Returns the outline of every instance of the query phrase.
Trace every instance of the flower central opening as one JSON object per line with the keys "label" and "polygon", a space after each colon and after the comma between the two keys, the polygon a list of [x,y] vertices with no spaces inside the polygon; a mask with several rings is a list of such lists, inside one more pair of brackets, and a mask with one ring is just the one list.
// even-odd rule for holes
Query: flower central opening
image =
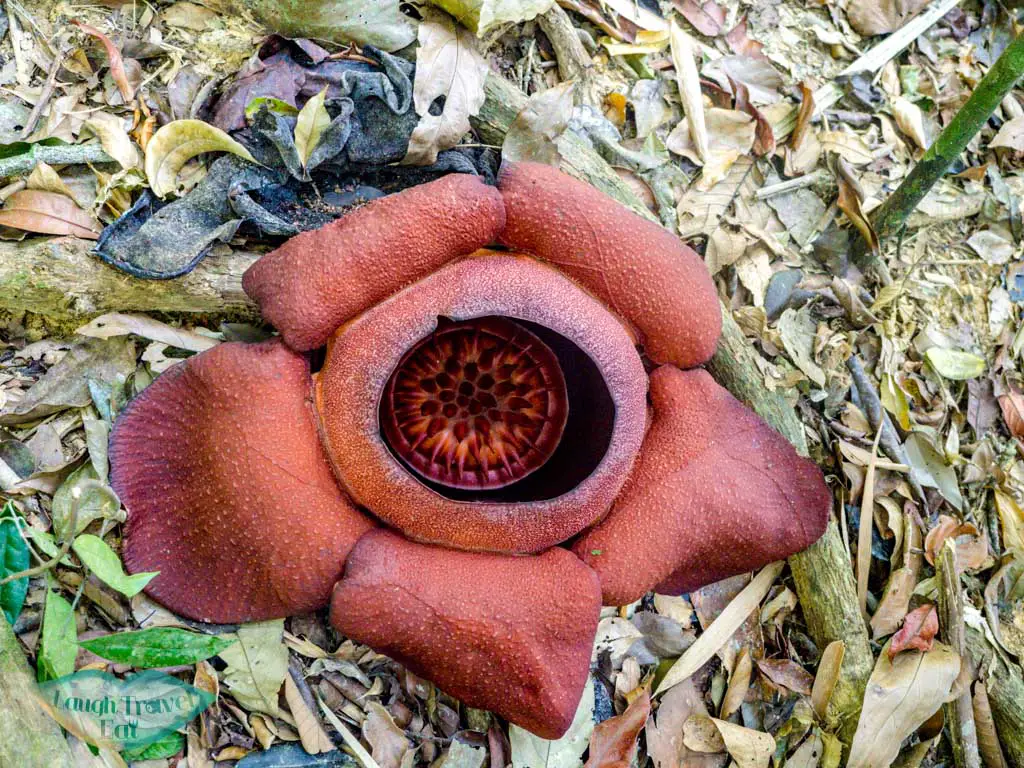
{"label": "flower central opening", "polygon": [[381,408],[381,428],[390,447],[410,467],[427,480],[452,488],[475,490],[504,488],[541,468],[556,451],[565,428],[569,410],[567,388],[558,357],[540,338],[522,325],[504,317],[489,316],[455,323],[440,317],[437,330],[411,347],[389,378]]}

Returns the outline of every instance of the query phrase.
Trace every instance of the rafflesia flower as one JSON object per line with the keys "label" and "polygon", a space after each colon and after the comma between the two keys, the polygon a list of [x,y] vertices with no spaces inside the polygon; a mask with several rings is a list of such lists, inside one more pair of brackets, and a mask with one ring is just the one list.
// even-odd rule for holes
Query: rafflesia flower
{"label": "rafflesia flower", "polygon": [[[111,442],[112,482],[128,510],[124,555],[130,571],[160,571],[147,588],[151,596],[185,617],[218,623],[262,620],[331,606],[331,622],[340,632],[398,660],[468,704],[498,713],[544,737],[555,738],[569,727],[586,679],[600,605],[629,603],[652,589],[680,593],[802,550],[820,537],[829,515],[830,497],[819,469],[699,368],[714,352],[722,321],[714,286],[698,256],[669,233],[587,186],[545,165],[517,164],[504,168],[496,189],[469,175],[452,175],[370,203],[320,230],[299,235],[249,268],[242,284],[281,337],[259,344],[224,343],[167,371],[130,404],[118,421]],[[311,375],[310,353],[326,346],[323,366]]]}

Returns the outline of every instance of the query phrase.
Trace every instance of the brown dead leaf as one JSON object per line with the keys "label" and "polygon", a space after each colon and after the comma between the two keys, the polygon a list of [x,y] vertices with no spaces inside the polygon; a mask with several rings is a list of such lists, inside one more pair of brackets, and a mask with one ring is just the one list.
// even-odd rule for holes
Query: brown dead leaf
{"label": "brown dead leaf", "polygon": [[636,750],[638,735],[646,723],[651,709],[650,692],[645,689],[627,708],[623,714],[607,719],[596,726],[590,738],[589,755],[585,768],[629,768]]}
{"label": "brown dead leaf", "polygon": [[9,197],[0,212],[0,225],[35,233],[62,235],[70,235],[84,239],[97,240],[100,229],[93,217],[83,210],[70,198],[65,195],[46,191],[26,189],[15,193]]}
{"label": "brown dead leaf", "polygon": [[986,685],[982,680],[974,684],[974,693],[972,701],[974,717],[978,733],[978,745],[984,764],[988,768],[1007,768],[1007,762],[1002,750],[990,705]]}
{"label": "brown dead leaf", "polygon": [[774,738],[769,734],[740,726],[727,721],[700,715],[692,715],[684,725],[684,741],[688,747],[700,752],[716,752],[727,751],[739,768],[768,768],[776,746]]}
{"label": "brown dead leaf", "polygon": [[813,89],[806,80],[800,83],[802,98],[795,125],[790,137],[789,146],[793,151],[797,151],[805,139],[810,126],[815,106]]}
{"label": "brown dead leaf", "polygon": [[927,133],[923,112],[916,104],[903,97],[898,97],[892,105],[893,115],[901,131],[912,140],[919,150],[926,150],[930,142]]}
{"label": "brown dead leaf", "polygon": [[693,715],[707,715],[707,710],[702,697],[691,680],[687,680],[668,691],[662,698],[655,716],[649,717],[645,732],[647,752],[656,768],[723,768],[727,759],[726,755],[699,753],[684,745],[683,725]]}
{"label": "brown dead leaf", "polygon": [[[676,78],[684,110],[685,118],[673,131],[673,136],[682,129],[688,136],[688,143],[693,145],[698,164],[703,164],[709,155],[708,134],[705,124],[705,117],[700,85],[700,77],[694,57],[694,47],[691,39],[673,19],[670,29],[671,56],[675,67]],[[680,135],[678,139],[682,141],[684,136]]]}
{"label": "brown dead leaf", "polygon": [[748,648],[744,647],[737,658],[732,672],[729,679],[729,683],[722,701],[719,714],[721,718],[728,719],[734,712],[738,711],[744,700],[749,688],[753,664]]}
{"label": "brown dead leaf", "polygon": [[1017,151],[1024,151],[1024,117],[1018,117],[1007,121],[1003,124],[998,132],[989,144],[990,148],[1004,147]]}
{"label": "brown dead leaf", "polygon": [[836,164],[838,172],[836,176],[839,192],[837,204],[840,209],[858,230],[873,252],[878,253],[880,246],[878,237],[862,208],[862,201],[852,177],[852,173],[842,157],[838,157]]}
{"label": "brown dead leaf", "polygon": [[880,654],[868,683],[857,729],[850,747],[847,768],[872,768],[892,765],[904,740],[936,712],[947,698],[961,669],[961,658],[951,647],[936,642],[932,650],[925,653],[900,654],[890,659],[888,653]]}
{"label": "brown dead leaf", "polygon": [[837,640],[830,643],[822,653],[812,688],[811,697],[812,708],[819,719],[824,720],[826,716],[830,699],[841,674],[843,661],[845,654],[845,643],[841,640]]}
{"label": "brown dead leaf", "polygon": [[333,751],[335,748],[330,738],[319,722],[311,702],[305,701],[296,679],[301,673],[294,664],[284,680],[285,697],[296,726],[303,747],[308,754],[318,754]]}
{"label": "brown dead leaf", "polygon": [[847,13],[850,24],[858,34],[866,36],[885,34],[900,28],[928,4],[928,0],[857,0],[848,4]]}
{"label": "brown dead leaf", "polygon": [[706,36],[713,37],[721,34],[726,18],[726,11],[713,0],[709,0],[699,3],[695,0],[675,0],[674,5],[677,11],[699,31]]}
{"label": "brown dead leaf", "polygon": [[[490,67],[479,50],[474,36],[445,13],[429,11],[419,26],[416,74],[414,84],[414,105],[420,120],[413,132],[403,164],[427,165],[435,163],[438,151],[453,147],[470,129],[469,118],[478,113],[484,101],[484,82]],[[428,108],[441,96],[446,98],[440,115],[431,115]]]}
{"label": "brown dead leaf", "polygon": [[891,661],[900,652],[911,648],[924,652],[930,651],[939,628],[937,613],[933,604],[925,604],[907,614],[902,627],[892,638],[887,651]]}
{"label": "brown dead leaf", "polygon": [[757,662],[758,669],[774,684],[802,695],[810,695],[814,681],[812,676],[797,663],[789,659],[762,659]]}
{"label": "brown dead leaf", "polygon": [[950,516],[940,515],[938,524],[928,532],[924,543],[925,557],[930,564],[934,565],[937,555],[947,538],[954,537],[958,567],[962,569],[978,569],[985,563],[989,554],[987,537],[978,530],[976,526],[970,523],[962,523]]}
{"label": "brown dead leaf", "polygon": [[748,56],[756,58],[766,58],[763,53],[763,44],[754,40],[748,36],[748,31],[747,16],[743,15],[733,29],[726,34],[725,39],[732,51],[737,55]]}
{"label": "brown dead leaf", "polygon": [[776,142],[771,124],[762,112],[751,102],[748,88],[744,83],[737,81],[730,77],[729,81],[735,95],[735,109],[749,115],[756,120],[756,132],[753,147],[754,153],[758,156],[763,156],[773,154],[776,148]]}
{"label": "brown dead leaf", "polygon": [[999,396],[998,401],[1007,428],[1014,437],[1024,438],[1024,394],[1010,388],[1006,393]]}
{"label": "brown dead leaf", "polygon": [[412,748],[403,731],[394,721],[389,712],[380,703],[372,702],[367,706],[367,715],[362,725],[362,735],[371,748],[372,757],[381,768],[402,768],[403,758]]}
{"label": "brown dead leaf", "polygon": [[696,164],[703,165],[703,172],[697,183],[698,189],[707,190],[725,178],[729,170],[739,157],[750,152],[754,144],[758,123],[749,115],[737,110],[710,108],[703,113],[704,125],[704,136],[708,142],[706,150],[700,150],[693,140],[694,133],[688,117],[682,119],[666,140],[666,147],[675,154],[685,156]]}
{"label": "brown dead leaf", "polygon": [[105,48],[112,77],[125,103],[131,102],[135,94],[135,90],[129,79],[121,52],[109,37],[96,28],[76,20],[72,22],[85,33],[99,40]]}

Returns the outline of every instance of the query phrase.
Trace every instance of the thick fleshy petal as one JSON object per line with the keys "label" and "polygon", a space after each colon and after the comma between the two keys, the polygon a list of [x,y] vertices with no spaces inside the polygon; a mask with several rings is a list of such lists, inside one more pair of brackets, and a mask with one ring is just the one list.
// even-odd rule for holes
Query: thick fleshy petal
{"label": "thick fleshy petal", "polygon": [[604,603],[618,605],[634,601],[658,584],[678,594],[737,573],[748,571],[806,548],[824,533],[832,497],[816,464],[798,455],[792,445],[701,370],[684,371],[665,365],[651,375],[652,422],[634,471],[607,518],[576,541],[573,550],[600,574]]}
{"label": "thick fleshy petal", "polygon": [[511,163],[503,167],[498,186],[505,200],[507,224],[501,235],[502,243],[552,262],[593,293],[635,328],[650,359],[687,368],[703,363],[713,355],[721,329],[720,307],[712,280],[698,255],[664,228],[642,218],[589,185],[572,178],[550,166],[533,163]]}
{"label": "thick fleshy petal", "polygon": [[230,343],[219,345],[168,370],[132,401],[116,422],[111,440],[112,484],[128,511],[124,558],[130,572],[160,571],[146,589],[151,596],[179,614],[197,620],[223,623],[259,620],[305,612],[325,606],[351,547],[374,524],[351,505],[337,486],[316,435],[308,361],[276,340],[253,345]]}
{"label": "thick fleshy petal", "polygon": [[[639,451],[646,423],[646,377],[642,363],[624,327],[606,308],[557,270],[528,256],[486,253],[451,264],[378,305],[344,326],[331,340],[323,369],[317,375],[317,407],[324,443],[341,484],[358,504],[415,540],[473,550],[534,553],[567,539],[602,517],[612,505]],[[568,421],[559,447],[546,465],[526,478],[533,490],[524,496],[514,484],[495,495],[445,495],[443,489],[431,488],[399,461],[382,438],[379,409],[389,378],[407,351],[438,328],[438,315],[458,321],[495,316],[530,322],[535,333],[555,333],[581,353],[565,370],[570,389],[579,381],[583,394],[570,400]]]}
{"label": "thick fleshy petal", "polygon": [[572,722],[588,673],[592,644],[600,609],[600,589],[596,575],[569,551],[557,547],[534,557],[461,552],[411,542],[393,533],[380,530],[365,535],[351,552],[343,579],[335,588],[331,608],[331,622],[339,632],[397,660],[468,705],[492,711],[545,738],[559,738]]}
{"label": "thick fleshy petal", "polygon": [[421,279],[449,261],[472,252],[494,241],[504,224],[505,216],[501,194],[473,175],[452,174],[372,202],[315,231],[300,234],[255,263],[243,276],[243,290],[259,304],[263,317],[275,326],[290,347],[303,351],[319,348],[342,323],[415,280]]}

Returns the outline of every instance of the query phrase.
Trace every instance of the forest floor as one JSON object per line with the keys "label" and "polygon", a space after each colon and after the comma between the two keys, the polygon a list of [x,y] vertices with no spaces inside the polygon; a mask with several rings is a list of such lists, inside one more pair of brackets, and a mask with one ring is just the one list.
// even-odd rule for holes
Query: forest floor
{"label": "forest floor", "polygon": [[[569,768],[738,766],[937,765],[1021,765],[1024,735],[1000,729],[1023,715],[997,698],[1024,687],[1018,662],[1024,654],[1024,386],[1022,377],[1024,89],[1014,89],[897,237],[877,245],[867,217],[899,184],[1019,29],[1021,12],[992,1],[939,2],[931,25],[912,33],[890,0],[776,0],[673,0],[654,10],[631,0],[519,0],[505,5],[520,17],[471,33],[424,10],[414,92],[445,95],[451,135],[419,136],[411,154],[420,161],[456,143],[526,158],[557,153],[563,132],[577,132],[614,168],[623,190],[701,254],[751,348],[764,391],[781,395],[800,417],[809,451],[828,477],[846,566],[857,587],[850,637],[868,635],[871,675],[865,706],[829,716],[829,699],[842,665],[843,640],[822,648],[790,570],[784,568],[724,636],[712,658],[654,703],[644,694],[749,585],[753,575],[738,576],[682,596],[658,596],[602,613],[585,707],[565,738],[550,743],[454,700],[399,666],[336,634],[322,613],[220,630],[179,619],[136,590],[117,561],[125,512],[108,487],[107,435],[124,399],[182,358],[223,341],[267,334],[237,283],[251,256],[281,241],[244,228],[223,238],[192,276],[163,282],[127,277],[87,253],[95,239],[155,183],[145,164],[155,129],[178,118],[227,119],[210,107],[239,75],[260,71],[266,30],[258,1],[83,3],[5,0],[0,75],[0,411],[0,578],[57,556],[55,566],[0,591],[0,603],[28,660],[45,677],[93,668],[124,674],[139,664],[102,658],[78,644],[119,631],[161,627],[236,633],[250,653],[163,666],[218,698],[198,719],[137,754],[92,753],[68,734],[77,765],[213,766],[344,765],[351,753],[366,766]],[[531,96],[531,111],[500,145],[487,130],[480,104],[488,71]],[[328,17],[294,21],[330,55],[349,59],[343,0]],[[384,14],[372,20],[372,40],[413,43],[417,23]],[[209,155],[185,162],[175,191],[186,195],[208,172]],[[114,559],[85,560],[60,544],[93,535]],[[878,267],[849,257],[861,236],[874,243]],[[308,97],[291,94],[280,109],[293,114]],[[964,737],[963,718],[972,719],[976,738]]]}

